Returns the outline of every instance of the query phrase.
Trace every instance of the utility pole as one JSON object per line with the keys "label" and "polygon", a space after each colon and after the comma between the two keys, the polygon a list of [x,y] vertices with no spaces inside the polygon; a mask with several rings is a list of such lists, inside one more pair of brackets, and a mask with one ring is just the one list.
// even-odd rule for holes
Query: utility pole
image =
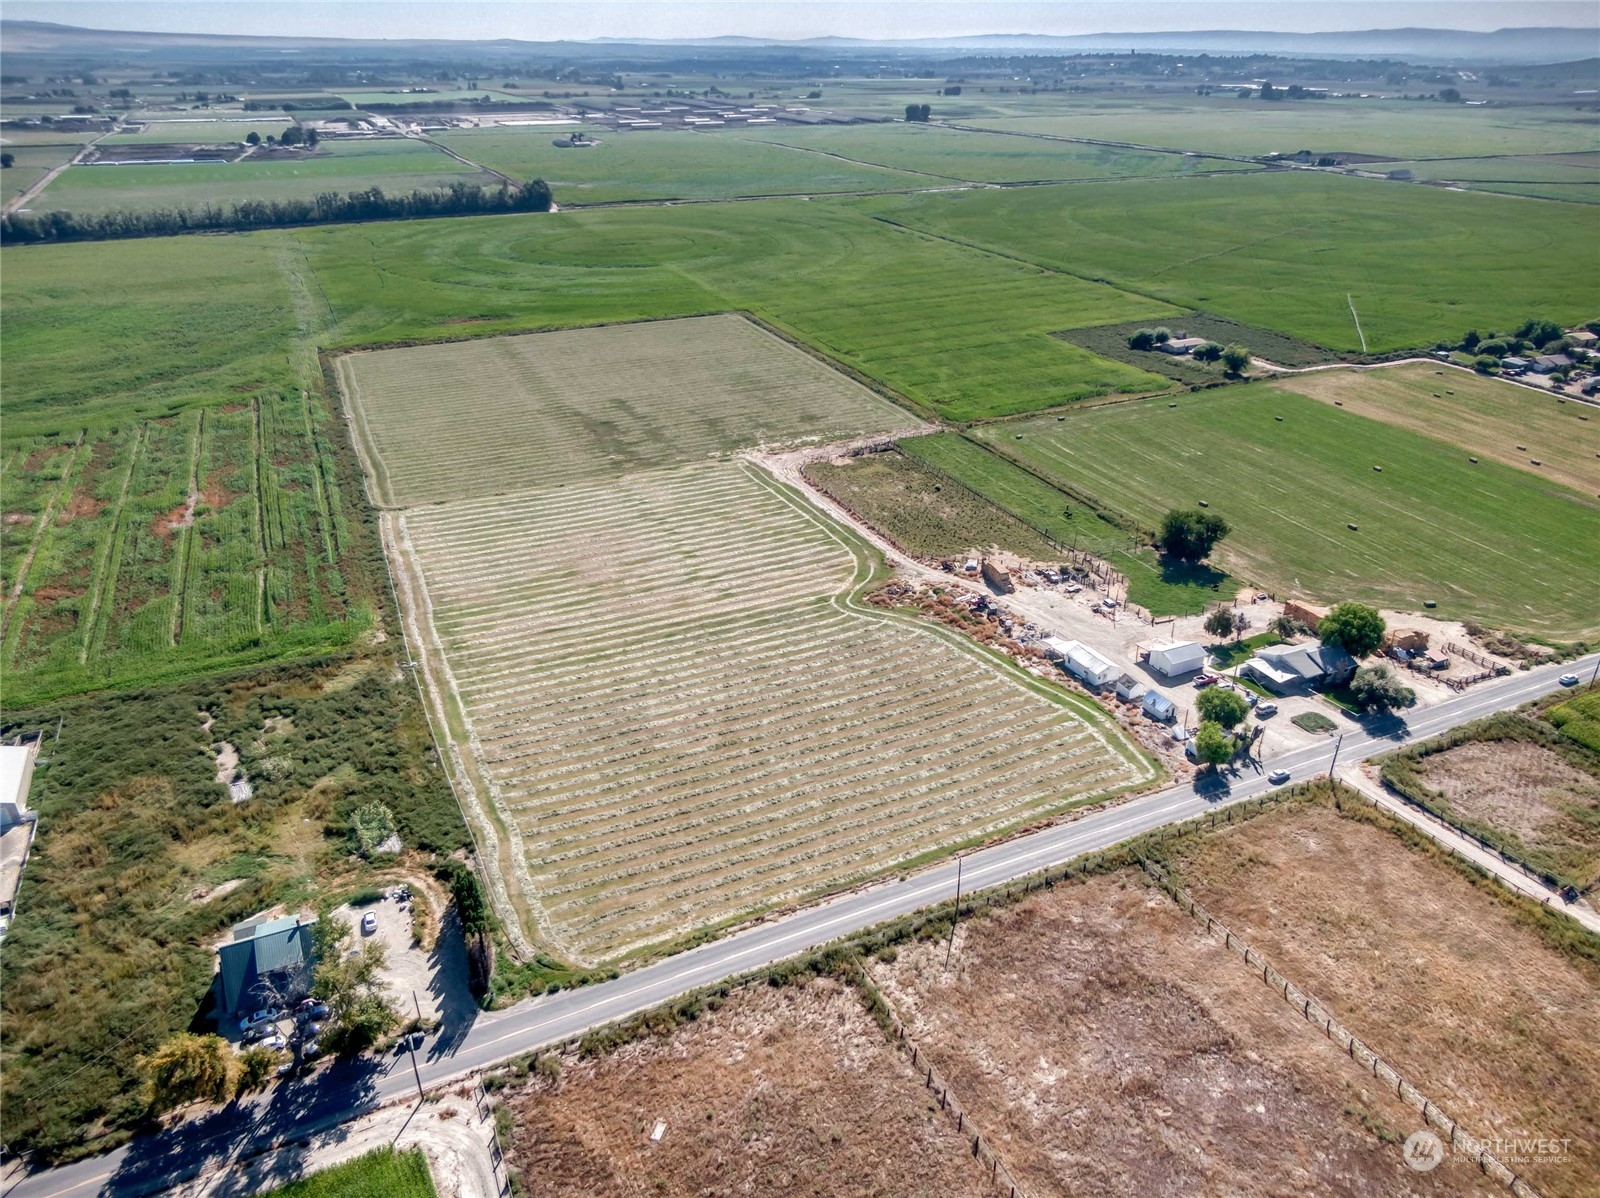
{"label": "utility pole", "polygon": [[1600,680],[1600,659],[1597,659],[1596,666],[1591,678],[1591,686],[1593,686],[1597,680]]}
{"label": "utility pole", "polygon": [[953,941],[959,918],[959,905],[961,889],[962,861],[961,855],[957,855],[956,860],[958,869],[956,882],[955,905],[952,921],[952,927],[949,940],[947,944],[947,951],[944,966],[947,970],[950,960],[951,952],[953,948]]}
{"label": "utility pole", "polygon": [[1335,747],[1329,769],[1329,776],[1330,780],[1336,780],[1336,776],[1335,772],[1339,753],[1341,747],[1344,733],[1340,733],[1336,741]]}

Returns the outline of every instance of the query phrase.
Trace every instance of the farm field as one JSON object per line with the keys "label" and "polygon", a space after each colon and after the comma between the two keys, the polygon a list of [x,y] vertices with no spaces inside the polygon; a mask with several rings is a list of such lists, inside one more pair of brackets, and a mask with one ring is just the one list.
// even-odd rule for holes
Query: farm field
{"label": "farm field", "polygon": [[[1191,308],[1265,327],[1349,354],[1362,350],[1348,302],[1354,301],[1370,352],[1380,353],[1457,339],[1469,328],[1512,327],[1533,315],[1569,323],[1592,317],[1593,291],[1586,263],[1568,248],[1593,240],[1594,215],[1577,204],[1528,207],[1523,200],[1321,173],[1291,172],[1113,183],[1088,187],[1046,187],[859,201],[887,219]],[[1460,255],[1460,246],[1492,243],[1507,222],[1521,222],[1527,250],[1547,267],[1531,274],[1518,256]],[[1081,324],[1115,323],[1105,317]]]}
{"label": "farm field", "polygon": [[1592,685],[1586,691],[1552,708],[1547,715],[1551,723],[1558,727],[1567,738],[1600,754],[1600,693]]}
{"label": "farm field", "polygon": [[1402,1161],[1398,1142],[1422,1125],[1420,1116],[1359,1068],[1167,897],[1134,872],[1057,885],[1014,906],[963,922],[956,934],[953,968],[943,968],[944,943],[901,945],[893,962],[873,961],[869,970],[914,1039],[1029,1195],[1226,1194],[1254,1198],[1289,1192],[1446,1194],[1495,1192],[1466,1162],[1452,1159],[1428,1176],[1413,1175]]}
{"label": "farm field", "polygon": [[1470,454],[1528,471],[1588,495],[1600,495],[1600,413],[1578,402],[1456,369],[1420,364],[1407,364],[1375,370],[1314,372],[1275,380],[1274,385],[1330,404],[1339,403],[1348,411],[1459,446]]}
{"label": "farm field", "polygon": [[[529,1198],[606,1198],[643,1192],[691,1198],[706,1194],[794,1192],[816,1197],[867,1194],[890,1198],[935,1194],[981,1198],[992,1192],[987,1169],[972,1158],[968,1143],[929,1095],[910,1065],[885,1039],[853,989],[826,978],[780,988],[745,986],[663,1039],[638,1041],[600,1057],[565,1062],[559,1082],[536,1077],[501,1094],[515,1118],[509,1162]],[[648,1139],[658,1119],[667,1125],[659,1143]]]}
{"label": "farm field", "polygon": [[982,553],[994,547],[1040,561],[1053,561],[1061,554],[1037,531],[956,482],[900,453],[880,453],[838,461],[807,464],[805,478],[909,553],[924,557],[947,557],[972,551]]}
{"label": "farm field", "polygon": [[35,439],[7,446],[0,488],[6,535],[0,566],[4,605],[0,617],[9,703],[19,704],[88,689],[186,676],[232,664],[327,649],[346,643],[373,623],[372,601],[350,559],[353,543],[321,415],[301,392],[291,391],[238,404],[64,437]]}
{"label": "farm field", "polygon": [[81,147],[78,143],[64,144],[12,145],[6,141],[4,149],[15,157],[14,165],[0,172],[0,203],[8,203],[39,181],[48,171],[70,160]]}
{"label": "farm field", "polygon": [[520,179],[545,178],[562,206],[633,199],[729,197],[751,195],[904,190],[928,185],[928,180],[917,175],[792,151],[719,133],[679,131],[615,132],[605,127],[581,127],[600,142],[587,150],[554,148],[552,140],[573,131],[570,127],[536,127],[458,131],[435,135],[435,140],[474,162]]}
{"label": "farm field", "polygon": [[1173,408],[1162,398],[1076,412],[1063,421],[1043,417],[975,430],[978,440],[1078,492],[1095,497],[1146,528],[1155,527],[1165,510],[1205,500],[1234,527],[1217,552],[1223,566],[1277,592],[1323,601],[1354,599],[1408,611],[1435,600],[1441,613],[1550,637],[1580,637],[1594,629],[1593,545],[1600,542],[1600,503],[1494,461],[1473,465],[1461,449],[1275,387],[1252,384],[1191,396]]}
{"label": "farm field", "polygon": [[949,180],[984,181],[1084,180],[1189,174],[1197,171],[1251,169],[1248,164],[1034,139],[924,125],[896,124],[813,128],[784,126],[721,135],[794,147],[817,156],[832,155]]}
{"label": "farm field", "polygon": [[1600,149],[1579,153],[1430,159],[1382,164],[1382,170],[1410,169],[1417,179],[1448,181],[1478,190],[1561,198],[1590,203],[1600,202]]}
{"label": "farm field", "polygon": [[890,227],[839,201],[774,200],[769,203],[578,211],[553,218],[460,219],[389,226],[376,244],[360,229],[318,229],[295,234],[336,323],[330,344],[341,345],[746,309],[913,401],[952,419],[973,419],[1052,406],[1111,392],[1162,390],[1167,381],[1062,342],[1052,330],[1096,320],[1163,319],[1175,310],[1145,298]]}
{"label": "farm field", "polygon": [[1543,724],[1515,714],[1506,714],[1458,729],[1447,736],[1408,748],[1386,760],[1381,773],[1385,784],[1451,824],[1466,829],[1515,860],[1582,892],[1600,883],[1600,755],[1569,742]]}
{"label": "farm field", "polygon": [[913,416],[741,316],[728,314],[351,354],[339,359],[339,369],[377,484],[374,499],[385,506],[404,506],[550,487],[710,457],[724,458],[751,445],[840,440],[918,423]]}
{"label": "farm field", "polygon": [[398,1152],[385,1148],[272,1190],[262,1198],[437,1198],[437,1190],[433,1182],[426,1155],[420,1148]]}
{"label": "farm field", "polygon": [[1214,97],[1123,101],[1101,98],[1085,102],[1072,113],[975,122],[991,128],[1252,156],[1310,150],[1314,153],[1356,153],[1406,159],[1491,154],[1539,154],[1593,151],[1600,145],[1600,121],[1562,105],[1490,109],[1370,100],[1338,100],[1270,105],[1219,91]]}
{"label": "farm field", "polygon": [[[1480,1139],[1571,1138],[1565,1150],[1542,1159],[1524,1154],[1512,1167],[1543,1195],[1589,1195],[1600,1169],[1600,1110],[1592,1100],[1600,1081],[1600,1045],[1588,1031],[1600,1018],[1600,975],[1591,938],[1565,920],[1512,906],[1498,888],[1480,888],[1428,848],[1414,847],[1404,834],[1369,822],[1370,808],[1360,804],[1344,816],[1323,802],[1280,809],[1200,838],[1179,854],[1178,873],[1195,898],[1294,982],[1327,1006],[1346,1027]],[[1569,928],[1570,952],[1557,946],[1555,924]]]}
{"label": "farm field", "polygon": [[446,187],[455,182],[493,186],[501,182],[487,172],[475,171],[436,149],[410,140],[330,143],[309,155],[289,158],[155,165],[76,166],[60,174],[31,205],[37,211],[95,212],[163,208],[309,198],[326,191],[353,192],[375,187],[394,193]]}
{"label": "farm field", "polygon": [[[505,416],[511,383],[472,392],[452,409],[454,437],[435,431],[431,456],[413,452],[412,403],[382,394],[384,376],[428,393],[430,377],[406,349],[357,358],[354,392],[378,495],[421,505],[385,516],[388,541],[413,617],[424,621],[442,713],[459,749],[471,744],[467,783],[493,803],[502,877],[520,895],[529,932],[577,959],[604,960],[762,908],[820,892],[1149,778],[1149,766],[1091,707],[991,658],[956,635],[854,605],[849,594],[873,573],[866,550],[752,465],[715,459],[769,435],[761,404],[728,405],[724,389],[766,378],[795,389],[785,406],[832,434],[890,429],[902,416],[896,409],[734,316],[710,320],[590,331],[592,358],[565,353],[571,334],[468,346],[475,354],[612,363],[560,398],[599,428],[622,428],[590,400],[626,382],[633,443],[592,436],[552,440],[539,422],[553,406],[537,370],[522,374],[520,414]],[[484,427],[518,453],[518,464],[455,482],[462,499],[438,501],[452,470],[462,476]],[[449,355],[429,360],[436,395],[459,371]],[[523,489],[496,496],[509,478]]]}
{"label": "farm field", "polygon": [[170,114],[148,118],[143,131],[114,133],[104,139],[102,144],[109,146],[124,144],[204,144],[243,143],[250,132],[257,132],[263,140],[269,135],[277,136],[292,123],[289,118],[269,113],[240,114],[212,119],[173,119]]}

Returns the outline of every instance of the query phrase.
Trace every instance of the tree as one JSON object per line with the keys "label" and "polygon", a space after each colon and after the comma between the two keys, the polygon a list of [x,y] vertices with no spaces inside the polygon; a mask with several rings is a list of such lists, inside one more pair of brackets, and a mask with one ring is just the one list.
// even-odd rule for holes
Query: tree
{"label": "tree", "polygon": [[1374,608],[1359,603],[1347,602],[1336,605],[1318,624],[1318,635],[1324,643],[1342,648],[1353,657],[1364,657],[1377,650],[1382,643],[1386,629],[1385,621]]}
{"label": "tree", "polygon": [[1476,350],[1482,340],[1480,335],[1476,329],[1469,329],[1459,344],[1459,348],[1464,352],[1470,353]]}
{"label": "tree", "polygon": [[1196,509],[1174,509],[1165,515],[1157,541],[1158,547],[1167,555],[1179,561],[1200,561],[1209,555],[1215,544],[1228,534],[1230,527],[1221,517]]}
{"label": "tree", "polygon": [[1214,362],[1220,360],[1224,351],[1222,346],[1213,342],[1206,342],[1191,351],[1191,357],[1201,362]]}
{"label": "tree", "polygon": [[301,144],[304,138],[303,132],[299,126],[291,123],[279,136],[279,145],[296,145]]}
{"label": "tree", "polygon": [[1147,351],[1152,349],[1155,344],[1155,334],[1153,329],[1142,328],[1131,334],[1128,340],[1129,349]]}
{"label": "tree", "polygon": [[1168,343],[1172,338],[1172,333],[1166,326],[1159,326],[1152,331],[1153,342],[1158,345]]}
{"label": "tree", "polygon": [[1262,82],[1260,89],[1260,99],[1268,101],[1278,100],[1282,98],[1281,94],[1272,86],[1270,82]]}
{"label": "tree", "polygon": [[396,834],[395,820],[389,808],[380,802],[372,802],[364,805],[355,812],[352,821],[363,856],[370,857]]}
{"label": "tree", "polygon": [[1416,704],[1416,693],[1394,676],[1386,664],[1363,666],[1356,671],[1348,688],[1351,697],[1362,711],[1385,713],[1397,708],[1410,708]]}
{"label": "tree", "polygon": [[1195,759],[1204,768],[1214,768],[1231,760],[1233,755],[1234,748],[1232,739],[1217,722],[1206,721],[1201,723],[1195,734],[1194,741]]}
{"label": "tree", "polygon": [[13,167],[15,161],[14,154],[8,152],[0,153],[0,169],[8,169]]}
{"label": "tree", "polygon": [[1473,368],[1477,373],[1485,375],[1494,373],[1499,368],[1500,360],[1490,355],[1482,355],[1474,358]]}
{"label": "tree", "polygon": [[1201,691],[1196,698],[1196,705],[1203,721],[1213,723],[1225,730],[1234,728],[1246,718],[1249,710],[1248,703],[1238,691],[1213,686]]}
{"label": "tree", "polygon": [[309,147],[314,147],[320,142],[320,134],[316,128],[312,127],[304,130],[304,144]]}
{"label": "tree", "polygon": [[331,910],[322,909],[313,930],[313,945],[316,962],[312,994],[331,1008],[323,1039],[330,1048],[355,1053],[373,1044],[397,1025],[398,1017],[390,1005],[380,973],[387,959],[382,941],[371,941],[358,953],[348,956],[346,946],[352,934],[349,924],[333,916]]}
{"label": "tree", "polygon": [[157,1114],[197,1101],[218,1103],[226,1101],[233,1093],[232,1055],[227,1044],[220,1036],[178,1033],[167,1040],[149,1055],[139,1058],[138,1063],[146,1078],[145,1095],[151,1110]]}
{"label": "tree", "polygon": [[1236,376],[1242,374],[1249,364],[1251,359],[1250,351],[1246,347],[1236,344],[1230,344],[1221,351],[1221,358],[1227,373]]}
{"label": "tree", "polygon": [[1451,87],[1442,88],[1438,94],[1441,101],[1449,103],[1460,103],[1462,100],[1462,94],[1458,89]]}
{"label": "tree", "polygon": [[927,104],[913,104],[905,105],[905,120],[909,122],[927,122],[931,115],[931,106]]}
{"label": "tree", "polygon": [[248,145],[253,146],[257,146],[261,144],[261,137],[259,132],[252,130],[247,135],[245,140]]}
{"label": "tree", "polygon": [[1220,607],[1209,614],[1204,621],[1203,628],[1209,634],[1220,639],[1233,635],[1235,630],[1235,621],[1233,609]]}
{"label": "tree", "polygon": [[1559,325],[1549,320],[1530,319],[1524,322],[1516,331],[1517,338],[1541,348],[1553,341],[1559,340],[1565,335]]}

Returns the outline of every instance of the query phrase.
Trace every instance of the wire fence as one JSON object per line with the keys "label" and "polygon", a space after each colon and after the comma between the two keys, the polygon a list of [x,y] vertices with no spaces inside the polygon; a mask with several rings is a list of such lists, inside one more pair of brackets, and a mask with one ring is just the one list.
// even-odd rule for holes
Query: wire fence
{"label": "wire fence", "polygon": [[1470,1158],[1484,1175],[1507,1187],[1518,1198],[1539,1198],[1536,1190],[1435,1104],[1427,1095],[1340,1023],[1328,1006],[1301,989],[1270,964],[1265,957],[1199,904],[1159,866],[1141,856],[1140,863],[1148,875],[1213,938],[1220,932],[1224,947],[1240,956],[1247,966],[1311,1024],[1319,1028],[1355,1062],[1422,1115],[1425,1122],[1453,1148]]}

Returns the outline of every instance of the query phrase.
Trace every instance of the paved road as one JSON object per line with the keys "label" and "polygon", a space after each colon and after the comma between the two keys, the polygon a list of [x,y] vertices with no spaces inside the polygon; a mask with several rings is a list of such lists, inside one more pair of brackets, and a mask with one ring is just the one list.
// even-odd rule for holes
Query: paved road
{"label": "paved road", "polygon": [[[948,898],[955,891],[956,865],[949,861],[900,880],[853,892],[633,971],[611,982],[526,1001],[504,1011],[480,1014],[470,1023],[442,1030],[417,1059],[422,1082],[433,1086],[543,1045],[559,1043],[697,988],[785,959],[837,938]],[[222,1164],[358,1116],[376,1106],[402,1099],[417,1087],[408,1057],[344,1063],[203,1120],[189,1122],[101,1157],[33,1175],[4,1190],[5,1198],[85,1198],[97,1194],[138,1195],[156,1192]],[[1225,777],[1203,793],[1186,783],[965,855],[960,869],[964,893],[995,886],[1141,834],[1269,791],[1265,774],[1252,771]],[[1600,654],[1565,666],[1546,666],[1487,683],[1410,716],[1364,726],[1350,720],[1338,752],[1341,764],[1382,754],[1413,738],[1423,738],[1558,689],[1557,677],[1570,669],[1586,679],[1600,662]],[[1333,740],[1283,755],[1267,763],[1303,780],[1329,772]]]}

